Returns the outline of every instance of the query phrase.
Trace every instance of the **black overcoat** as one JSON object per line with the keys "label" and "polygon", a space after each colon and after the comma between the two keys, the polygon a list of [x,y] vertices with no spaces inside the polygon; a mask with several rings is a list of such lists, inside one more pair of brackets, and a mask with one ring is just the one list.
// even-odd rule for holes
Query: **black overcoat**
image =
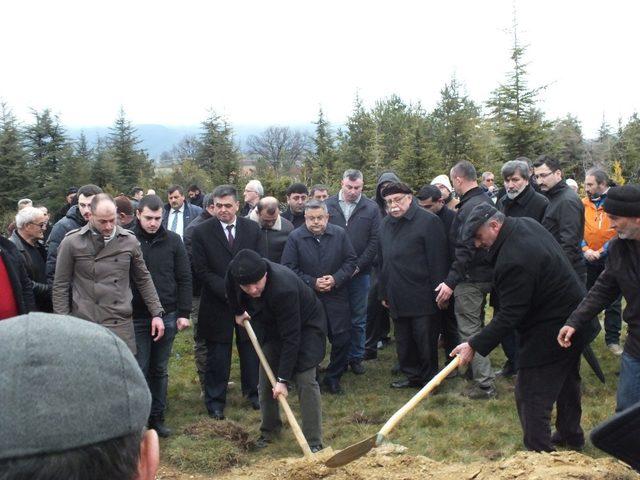
{"label": "black overcoat", "polygon": [[538,193],[528,184],[523,191],[515,198],[511,199],[506,195],[502,196],[498,201],[496,207],[508,217],[527,217],[532,218],[541,223],[544,217],[549,201],[544,195]]}

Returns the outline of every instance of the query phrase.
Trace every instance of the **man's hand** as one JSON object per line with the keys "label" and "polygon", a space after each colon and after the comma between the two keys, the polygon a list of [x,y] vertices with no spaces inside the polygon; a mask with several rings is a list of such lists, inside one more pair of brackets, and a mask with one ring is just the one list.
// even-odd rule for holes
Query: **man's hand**
{"label": "man's hand", "polygon": [[565,325],[560,330],[558,335],[557,340],[560,346],[564,348],[568,348],[572,345],[571,340],[576,331],[576,329],[572,327]]}
{"label": "man's hand", "polygon": [[153,317],[151,323],[151,335],[154,342],[158,341],[163,337],[165,328],[164,323],[161,317]]}
{"label": "man's hand", "polygon": [[249,314],[245,311],[243,314],[235,316],[235,322],[240,326],[244,327],[244,321],[246,320],[250,320],[251,318]]}
{"label": "man's hand", "polygon": [[335,287],[335,282],[336,284],[334,277],[331,275],[324,275],[326,276],[322,277],[325,281],[325,283],[328,287],[328,290],[330,290]]}
{"label": "man's hand", "polygon": [[436,302],[439,308],[443,310],[447,308],[449,299],[453,293],[453,291],[446,283],[442,282],[436,287],[435,291],[438,292],[436,299]]}
{"label": "man's hand", "polygon": [[327,292],[331,290],[331,286],[327,278],[327,277],[331,277],[329,276],[324,276],[316,279],[316,283],[314,288],[319,292],[323,293]]}
{"label": "man's hand", "polygon": [[475,354],[475,352],[468,342],[464,342],[455,347],[450,354],[450,357],[458,356],[460,361],[460,366],[463,366],[471,362]]}
{"label": "man's hand", "polygon": [[279,395],[284,395],[282,396],[286,399],[288,395],[288,388],[286,384],[284,383],[278,382],[274,388],[272,389],[273,395],[274,400],[278,398]]}
{"label": "man's hand", "polygon": [[599,254],[595,251],[591,249],[589,249],[585,251],[584,250],[583,254],[586,260],[590,262],[592,262],[598,259],[599,258]]}
{"label": "man's hand", "polygon": [[180,318],[177,318],[176,324],[178,331],[181,331],[190,327],[190,322],[188,318],[182,317],[178,317]]}

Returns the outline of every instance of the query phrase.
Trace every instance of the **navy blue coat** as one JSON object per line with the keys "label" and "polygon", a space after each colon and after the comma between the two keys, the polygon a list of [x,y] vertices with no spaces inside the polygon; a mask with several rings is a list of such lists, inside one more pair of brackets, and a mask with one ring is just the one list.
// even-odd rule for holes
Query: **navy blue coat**
{"label": "navy blue coat", "polygon": [[324,234],[317,238],[303,225],[292,232],[289,236],[282,255],[281,263],[292,270],[309,286],[314,289],[317,278],[327,275],[333,275],[335,282],[335,286],[331,291],[324,293],[316,292],[324,306],[330,329],[330,333],[334,335],[347,331],[351,328],[351,322],[348,289],[348,283],[355,270],[357,257],[345,230],[329,223]]}
{"label": "navy blue coat", "polygon": [[331,196],[326,201],[326,205],[330,216],[329,222],[345,229],[357,256],[357,260],[356,264],[360,273],[365,274],[370,273],[372,265],[377,253],[378,237],[378,233],[381,217],[377,204],[373,201],[367,198],[362,194],[347,223],[343,212],[339,204],[338,195]]}

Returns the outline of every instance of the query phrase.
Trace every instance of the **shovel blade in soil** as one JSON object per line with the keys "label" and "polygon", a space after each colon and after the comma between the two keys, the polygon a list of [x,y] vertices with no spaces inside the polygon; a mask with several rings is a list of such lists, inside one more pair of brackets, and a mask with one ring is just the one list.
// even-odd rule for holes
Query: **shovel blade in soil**
{"label": "shovel blade in soil", "polygon": [[376,441],[378,436],[377,434],[350,446],[340,451],[327,460],[325,463],[326,467],[335,468],[345,465],[363,456],[373,448],[376,446]]}

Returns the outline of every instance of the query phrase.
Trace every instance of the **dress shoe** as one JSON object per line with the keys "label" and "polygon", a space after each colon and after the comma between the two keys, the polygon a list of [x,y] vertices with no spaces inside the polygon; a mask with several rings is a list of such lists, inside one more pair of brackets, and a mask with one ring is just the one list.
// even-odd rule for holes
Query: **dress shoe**
{"label": "dress shoe", "polygon": [[474,385],[473,387],[467,390],[464,394],[467,397],[474,400],[491,399],[496,398],[497,392],[494,386],[486,387],[482,387],[478,385]]}
{"label": "dress shoe", "polygon": [[267,447],[271,444],[271,440],[266,437],[262,435],[261,434],[257,440],[256,440],[254,444],[256,449],[263,449]]}
{"label": "dress shoe", "polygon": [[164,425],[164,419],[161,417],[150,417],[148,424],[149,428],[155,430],[158,436],[162,438],[166,438],[170,436],[172,432],[169,428]]}
{"label": "dress shoe", "polygon": [[363,359],[365,361],[377,359],[377,352],[374,352],[366,350],[365,351]]}
{"label": "dress shoe", "polygon": [[260,404],[258,399],[250,399],[251,406],[253,410],[260,410]]}
{"label": "dress shoe", "polygon": [[422,383],[411,381],[408,379],[402,379],[394,381],[390,384],[391,388],[399,389],[410,388],[420,388],[424,385],[420,384]]}
{"label": "dress shoe", "polygon": [[352,372],[357,375],[361,375],[365,373],[365,368],[362,363],[361,361],[354,361],[349,364],[350,367]]}
{"label": "dress shoe", "polygon": [[316,445],[310,445],[310,448],[311,452],[315,454],[316,453],[320,451],[324,448],[322,444],[318,444]]}
{"label": "dress shoe", "polygon": [[562,438],[558,431],[555,431],[552,435],[550,440],[552,445],[566,448],[571,450],[580,451],[584,450],[584,441],[580,444],[572,444],[568,442]]}
{"label": "dress shoe", "polygon": [[344,392],[341,387],[339,383],[340,382],[325,382],[323,381],[321,385],[321,390],[324,392],[334,395],[340,395],[344,394]]}
{"label": "dress shoe", "polygon": [[514,368],[512,363],[509,361],[507,361],[500,370],[498,370],[495,374],[496,376],[500,376],[505,378],[509,378],[514,376],[517,372]]}
{"label": "dress shoe", "polygon": [[216,420],[224,420],[225,418],[224,413],[223,415],[223,410],[213,410],[208,413],[209,417],[210,417]]}

